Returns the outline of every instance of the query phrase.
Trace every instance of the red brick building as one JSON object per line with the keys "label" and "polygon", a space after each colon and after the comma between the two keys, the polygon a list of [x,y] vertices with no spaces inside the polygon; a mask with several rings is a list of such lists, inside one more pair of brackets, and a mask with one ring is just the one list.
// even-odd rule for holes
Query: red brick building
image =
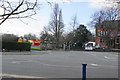
{"label": "red brick building", "polygon": [[101,23],[97,24],[96,24],[95,28],[96,26],[96,36],[95,43],[96,41],[96,46],[102,47],[106,47],[120,49],[120,20],[116,20],[114,21],[105,21]]}

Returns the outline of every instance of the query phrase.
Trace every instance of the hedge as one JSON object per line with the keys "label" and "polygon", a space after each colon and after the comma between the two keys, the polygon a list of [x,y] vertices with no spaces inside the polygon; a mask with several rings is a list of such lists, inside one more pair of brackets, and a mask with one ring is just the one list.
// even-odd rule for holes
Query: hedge
{"label": "hedge", "polygon": [[3,41],[2,44],[2,49],[9,50],[17,50],[24,51],[22,50],[30,51],[31,49],[31,44],[28,42],[21,42],[23,43],[17,42],[9,42]]}

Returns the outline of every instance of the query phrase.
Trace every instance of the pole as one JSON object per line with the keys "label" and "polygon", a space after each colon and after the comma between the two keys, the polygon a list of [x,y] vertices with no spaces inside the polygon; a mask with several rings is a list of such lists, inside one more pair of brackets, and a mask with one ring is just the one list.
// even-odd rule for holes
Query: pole
{"label": "pole", "polygon": [[83,65],[82,70],[82,80],[86,80],[86,68],[87,64],[86,63],[82,63],[82,67]]}
{"label": "pole", "polygon": [[69,43],[69,51],[70,49],[70,41]]}
{"label": "pole", "polygon": [[63,50],[65,50],[65,42],[63,45]]}

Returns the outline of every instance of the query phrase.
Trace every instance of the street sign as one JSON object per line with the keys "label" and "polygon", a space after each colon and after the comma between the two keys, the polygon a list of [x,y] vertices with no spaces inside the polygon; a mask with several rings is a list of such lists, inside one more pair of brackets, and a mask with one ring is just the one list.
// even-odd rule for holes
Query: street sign
{"label": "street sign", "polygon": [[68,46],[68,43],[66,41],[65,46]]}
{"label": "street sign", "polygon": [[18,42],[22,42],[22,38],[20,38],[19,37]]}

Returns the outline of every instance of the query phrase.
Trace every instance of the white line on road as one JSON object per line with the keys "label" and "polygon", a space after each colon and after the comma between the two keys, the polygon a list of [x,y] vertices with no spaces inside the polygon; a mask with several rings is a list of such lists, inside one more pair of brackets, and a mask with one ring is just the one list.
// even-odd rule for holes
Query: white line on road
{"label": "white line on road", "polygon": [[23,62],[32,62],[32,60],[24,60],[20,61],[15,61],[9,62],[15,64],[19,64]]}
{"label": "white line on road", "polygon": [[74,68],[72,67],[76,68],[79,68],[81,66],[68,66],[62,65],[50,64],[42,63],[38,63],[46,66],[48,66],[59,67],[63,67]]}
{"label": "white line on road", "polygon": [[105,59],[110,59],[111,60],[116,59],[116,58],[104,56]]}
{"label": "white line on road", "polygon": [[89,64],[93,66],[98,66],[98,64]]}
{"label": "white line on road", "polygon": [[21,63],[17,61],[12,61],[11,63],[19,64]]}
{"label": "white line on road", "polygon": [[96,54],[91,54],[92,56],[96,56]]}
{"label": "white line on road", "polygon": [[106,56],[104,56],[105,59],[110,59]]}
{"label": "white line on road", "polygon": [[30,76],[22,75],[10,74],[0,74],[1,75],[3,76],[1,77],[7,77],[20,78],[44,78],[46,77],[42,77]]}

